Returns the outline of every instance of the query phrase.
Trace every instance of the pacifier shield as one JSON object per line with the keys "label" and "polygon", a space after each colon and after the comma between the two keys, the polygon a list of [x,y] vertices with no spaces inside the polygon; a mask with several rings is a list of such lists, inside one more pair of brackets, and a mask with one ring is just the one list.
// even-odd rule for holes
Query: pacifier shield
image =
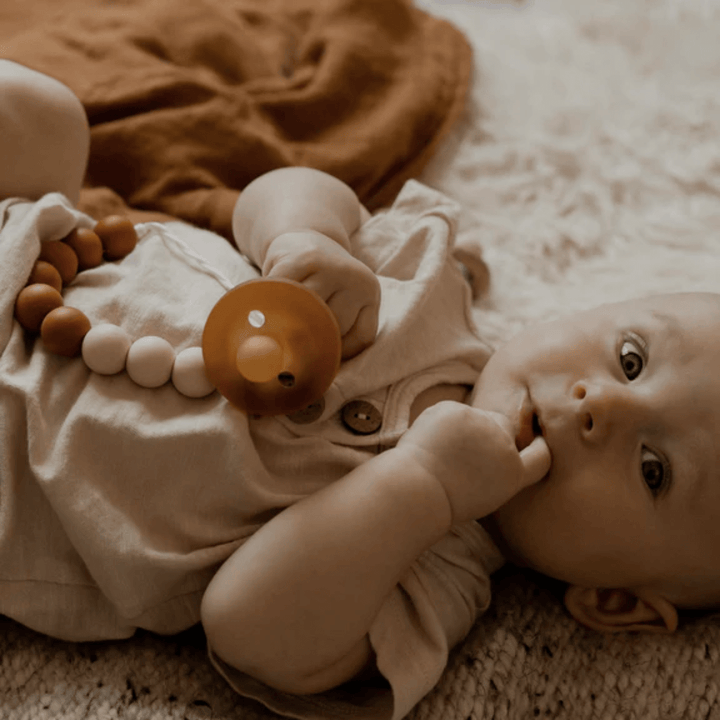
{"label": "pacifier shield", "polygon": [[341,360],[341,337],[337,320],[327,305],[317,293],[292,280],[261,278],[239,284],[223,296],[210,313],[203,332],[202,347],[207,377],[220,393],[238,408],[250,414],[263,415],[291,414],[300,410],[323,396],[338,372]]}

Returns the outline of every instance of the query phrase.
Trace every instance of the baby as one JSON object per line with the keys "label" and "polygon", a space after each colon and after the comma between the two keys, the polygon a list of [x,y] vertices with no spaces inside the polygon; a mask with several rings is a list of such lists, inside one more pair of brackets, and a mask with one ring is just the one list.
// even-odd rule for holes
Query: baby
{"label": "baby", "polygon": [[[248,418],[217,396],[198,401],[180,397],[170,388],[136,389],[125,375],[109,378],[92,375],[80,360],[51,357],[12,320],[13,300],[26,281],[49,222],[84,221],[65,199],[77,200],[89,144],[84,111],[66,87],[24,68],[0,61],[0,258],[0,489],[3,538],[0,542],[0,611],[36,629],[69,639],[128,637],[139,627],[173,633],[202,620],[212,662],[238,691],[292,717],[402,717],[434,686],[449,654],[489,604],[489,576],[507,560],[567,582],[566,608],[582,624],[601,631],[674,632],[680,608],[710,607],[720,600],[720,532],[715,517],[720,491],[714,480],[720,385],[713,380],[720,351],[720,298],[710,294],[680,294],[612,304],[527,330],[491,355],[469,318],[470,291],[452,259],[453,206],[437,193],[411,182],[390,210],[371,219],[350,188],[328,175],[305,168],[281,169],[258,178],[242,192],[234,213],[235,250],[216,236],[175,222],[166,226],[196,240],[237,281],[254,276],[237,249],[268,277],[291,278],[318,292],[336,316],[343,339],[343,367],[321,402],[292,418]],[[198,339],[193,308],[221,296],[208,279],[170,264],[158,245],[144,240],[125,262],[96,269],[93,281],[66,289],[66,300],[85,301],[90,318],[164,328],[179,346]],[[176,272],[179,276],[161,292],[176,292],[161,314],[138,303],[118,315],[118,304]]]}

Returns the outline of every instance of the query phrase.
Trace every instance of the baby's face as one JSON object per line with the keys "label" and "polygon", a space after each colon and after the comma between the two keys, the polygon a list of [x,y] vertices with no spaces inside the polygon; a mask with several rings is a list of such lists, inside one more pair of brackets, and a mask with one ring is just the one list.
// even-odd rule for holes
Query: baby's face
{"label": "baby's face", "polygon": [[544,480],[523,490],[493,515],[511,558],[550,576],[588,588],[652,589],[677,606],[700,604],[715,594],[720,601],[720,366],[720,297],[700,294],[676,294],[608,305],[527,330],[502,348],[489,361],[470,399],[473,406],[502,412],[515,420],[533,407],[552,455],[552,468]]}

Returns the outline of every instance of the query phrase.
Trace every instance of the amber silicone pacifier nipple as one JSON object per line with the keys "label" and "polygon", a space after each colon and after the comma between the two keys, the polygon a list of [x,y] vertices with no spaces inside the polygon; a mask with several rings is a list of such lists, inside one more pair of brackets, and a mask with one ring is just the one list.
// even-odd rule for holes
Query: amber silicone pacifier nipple
{"label": "amber silicone pacifier nipple", "polygon": [[283,347],[269,336],[252,336],[242,342],[238,349],[237,356],[237,368],[239,372],[246,380],[256,383],[268,382],[281,373],[284,359]]}
{"label": "amber silicone pacifier nipple", "polygon": [[321,397],[329,387],[339,370],[341,357],[341,337],[337,321],[327,305],[315,292],[294,281],[283,279],[261,279],[238,285],[221,298],[210,313],[203,334],[203,354],[207,375],[212,383],[233,405],[250,414],[259,415],[291,414],[303,409]]}

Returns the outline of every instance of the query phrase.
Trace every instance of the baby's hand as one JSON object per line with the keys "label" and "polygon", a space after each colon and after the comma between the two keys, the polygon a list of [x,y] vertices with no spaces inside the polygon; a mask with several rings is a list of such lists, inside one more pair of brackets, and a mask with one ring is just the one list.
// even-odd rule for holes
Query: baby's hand
{"label": "baby's hand", "polygon": [[449,500],[454,523],[477,519],[492,513],[507,502],[522,489],[542,479],[550,469],[551,459],[548,447],[542,437],[536,437],[529,446],[518,453],[509,420],[500,414],[481,410],[454,401],[443,401],[432,406],[421,413],[396,446],[411,452],[420,465],[442,484]]}
{"label": "baby's hand", "polygon": [[285,233],[277,237],[269,246],[262,269],[262,276],[294,280],[315,291],[328,305],[338,321],[342,338],[342,359],[349,359],[371,345],[377,333],[381,292],[378,279],[371,269],[355,258],[343,247],[325,235],[311,230]]}

